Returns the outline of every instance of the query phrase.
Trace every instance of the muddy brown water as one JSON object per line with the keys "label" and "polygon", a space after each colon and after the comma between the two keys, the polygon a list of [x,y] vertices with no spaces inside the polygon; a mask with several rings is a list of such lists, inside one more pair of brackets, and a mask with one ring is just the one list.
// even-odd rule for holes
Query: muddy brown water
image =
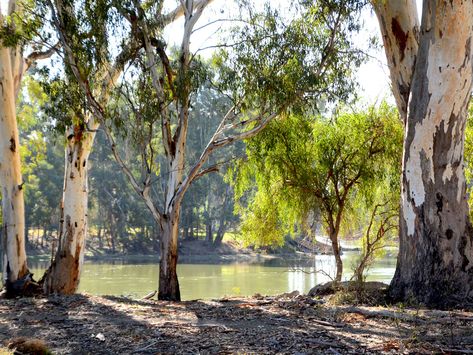
{"label": "muddy brown water", "polygon": [[[314,270],[321,270],[330,275],[335,275],[335,266],[333,256],[327,255],[318,255],[312,258],[295,260],[279,258],[251,263],[247,262],[211,264],[201,260],[197,263],[183,263],[178,266],[178,271],[182,300],[219,298],[230,295],[250,296],[255,294],[270,295],[279,294],[296,290],[303,293],[307,292],[317,284],[329,281],[329,277],[321,273],[315,273]],[[158,272],[158,264],[154,258],[122,259],[85,261],[79,292],[95,295],[121,295],[135,297],[142,297],[157,288]],[[396,262],[395,254],[390,254],[376,261],[374,265],[369,269],[367,280],[372,281],[379,281],[389,283],[394,273]],[[344,278],[348,279],[352,274],[352,267],[358,256],[357,252],[345,252],[343,256],[344,266]],[[47,266],[47,262],[31,259],[28,264],[36,279],[40,278]]]}

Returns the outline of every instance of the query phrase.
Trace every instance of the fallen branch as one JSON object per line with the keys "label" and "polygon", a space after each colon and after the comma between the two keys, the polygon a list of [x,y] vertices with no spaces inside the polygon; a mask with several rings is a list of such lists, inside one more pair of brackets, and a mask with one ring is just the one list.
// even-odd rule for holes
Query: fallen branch
{"label": "fallen branch", "polygon": [[341,328],[345,326],[345,324],[341,323],[333,323],[316,319],[311,319],[310,321],[317,324],[324,326],[326,326],[336,328]]}
{"label": "fallen branch", "polygon": [[141,300],[148,300],[152,298],[156,295],[157,291],[158,290],[155,290],[153,291],[142,298]]}
{"label": "fallen branch", "polygon": [[403,313],[395,311],[383,310],[375,310],[358,307],[351,306],[349,307],[339,307],[338,309],[343,312],[348,313],[355,313],[360,314],[368,318],[389,318],[396,319],[409,322],[420,322],[424,323],[428,322],[428,321],[419,317],[419,315],[414,315],[407,313]]}

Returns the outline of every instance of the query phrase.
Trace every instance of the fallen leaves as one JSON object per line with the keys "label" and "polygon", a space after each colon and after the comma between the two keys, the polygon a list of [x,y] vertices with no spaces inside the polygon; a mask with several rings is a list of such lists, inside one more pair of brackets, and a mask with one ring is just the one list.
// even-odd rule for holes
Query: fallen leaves
{"label": "fallen leaves", "polygon": [[301,354],[418,353],[440,353],[447,348],[449,352],[473,351],[473,335],[471,328],[472,313],[464,312],[419,311],[377,307],[343,307],[328,305],[321,300],[298,294],[286,294],[278,296],[261,296],[246,298],[229,297],[210,301],[200,300],[175,303],[147,300],[135,300],[118,297],[99,297],[84,295],[38,299],[0,300],[0,340],[5,341],[20,336],[43,339],[56,354],[82,353],[137,353],[144,354],[167,353],[216,353]]}

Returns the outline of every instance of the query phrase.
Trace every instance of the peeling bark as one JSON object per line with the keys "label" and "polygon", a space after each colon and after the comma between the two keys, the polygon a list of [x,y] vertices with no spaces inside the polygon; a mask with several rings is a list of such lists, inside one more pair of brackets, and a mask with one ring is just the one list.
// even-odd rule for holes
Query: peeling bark
{"label": "peeling bark", "polygon": [[444,305],[461,303],[473,298],[473,230],[469,221],[465,179],[463,167],[464,138],[467,109],[472,86],[472,67],[473,3],[469,1],[439,1],[424,1],[420,42],[412,84],[404,147],[400,228],[400,248],[396,272],[390,288],[391,295],[396,299],[407,300],[412,299],[430,305]]}
{"label": "peeling bark", "polygon": [[0,166],[0,176],[2,207],[3,266],[2,274],[3,282],[8,292],[15,282],[27,278],[29,274],[26,261],[25,242],[25,224],[24,205],[23,182],[21,174],[21,164],[19,150],[19,135],[16,118],[16,89],[15,85],[18,75],[15,75],[16,60],[12,53],[16,51],[0,46]]}
{"label": "peeling bark", "polygon": [[[63,195],[61,205],[61,218],[60,222],[58,246],[54,260],[42,279],[44,292],[48,294],[52,293],[71,294],[75,293],[78,287],[83,263],[86,239],[88,231],[87,211],[88,205],[88,160],[95,136],[95,132],[88,132],[82,123],[69,128],[67,139]],[[98,123],[91,128],[98,129]]]}
{"label": "peeling bark", "polygon": [[407,110],[411,86],[412,76],[418,50],[419,30],[419,20],[415,0],[372,0],[373,6],[378,19],[383,40],[384,48],[389,67],[392,84],[392,89],[400,115],[405,123],[407,119]]}

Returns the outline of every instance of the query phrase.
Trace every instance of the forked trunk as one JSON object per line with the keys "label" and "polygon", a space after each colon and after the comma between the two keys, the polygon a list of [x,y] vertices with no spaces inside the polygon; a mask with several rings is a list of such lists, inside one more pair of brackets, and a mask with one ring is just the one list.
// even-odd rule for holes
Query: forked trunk
{"label": "forked trunk", "polygon": [[163,218],[161,225],[162,225],[160,247],[161,257],[160,262],[159,285],[158,300],[181,301],[180,292],[177,274],[178,248],[178,235],[179,211],[166,218]]}
{"label": "forked trunk", "polygon": [[472,85],[472,67],[473,3],[469,1],[424,1],[423,15],[419,50],[412,85],[412,90],[404,145],[400,231],[400,248],[397,267],[390,291],[393,298],[407,300],[411,298],[430,305],[442,305],[465,301],[469,297],[473,297],[473,234],[469,219],[463,163],[464,139],[466,116]]}
{"label": "forked trunk", "polygon": [[84,249],[88,226],[87,221],[88,193],[88,160],[94,139],[95,133],[86,131],[83,125],[75,125],[69,133],[67,140],[64,183],[58,245],[54,259],[43,279],[43,289],[46,294],[54,293],[67,294],[74,294],[78,288],[84,257]]}
{"label": "forked trunk", "polygon": [[4,47],[0,47],[0,95],[1,99],[0,106],[0,176],[2,207],[2,223],[3,262],[2,279],[7,291],[10,295],[21,294],[26,285],[22,280],[27,281],[29,274],[27,266],[25,247],[25,225],[24,204],[23,183],[21,173],[21,164],[19,152],[19,135],[16,118],[16,109],[15,88],[10,50]]}

